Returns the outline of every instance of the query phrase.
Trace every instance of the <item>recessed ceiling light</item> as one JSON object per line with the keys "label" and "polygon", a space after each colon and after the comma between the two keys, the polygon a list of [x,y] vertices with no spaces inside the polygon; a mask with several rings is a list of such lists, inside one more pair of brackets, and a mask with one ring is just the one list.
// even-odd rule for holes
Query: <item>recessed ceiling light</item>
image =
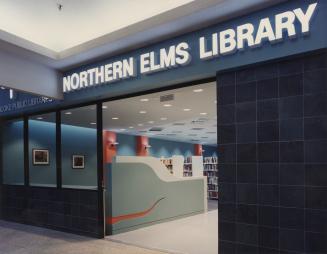
{"label": "recessed ceiling light", "polygon": [[107,109],[109,107],[104,105],[102,107],[103,109]]}
{"label": "recessed ceiling light", "polygon": [[120,118],[116,117],[112,117],[112,120],[118,120]]}
{"label": "recessed ceiling light", "polygon": [[201,115],[207,115],[207,113],[203,112],[201,113],[199,114]]}
{"label": "recessed ceiling light", "polygon": [[147,98],[143,98],[139,100],[142,102],[148,102],[150,100]]}
{"label": "recessed ceiling light", "polygon": [[143,124],[138,124],[138,126],[143,126]]}
{"label": "recessed ceiling light", "polygon": [[123,131],[127,130],[123,128],[121,129],[119,130],[121,131]]}
{"label": "recessed ceiling light", "polygon": [[65,112],[66,115],[71,115],[73,113],[71,112]]}
{"label": "recessed ceiling light", "polygon": [[193,92],[198,93],[203,91],[203,89],[194,89]]}
{"label": "recessed ceiling light", "polygon": [[167,107],[171,107],[173,105],[169,104],[165,104],[162,106]]}
{"label": "recessed ceiling light", "polygon": [[42,120],[44,118],[42,117],[37,117],[37,120]]}
{"label": "recessed ceiling light", "polygon": [[187,112],[192,110],[188,108],[184,108],[186,109],[183,109],[183,111]]}
{"label": "recessed ceiling light", "polygon": [[92,125],[96,125],[96,123],[94,122],[89,123]]}
{"label": "recessed ceiling light", "polygon": [[129,126],[129,129],[133,129],[134,127],[133,126]]}
{"label": "recessed ceiling light", "polygon": [[163,121],[167,120],[167,118],[166,117],[162,117],[162,118],[159,119]]}
{"label": "recessed ceiling light", "polygon": [[154,121],[148,121],[149,124],[154,124]]}
{"label": "recessed ceiling light", "polygon": [[143,110],[138,112],[141,114],[146,114],[147,112]]}

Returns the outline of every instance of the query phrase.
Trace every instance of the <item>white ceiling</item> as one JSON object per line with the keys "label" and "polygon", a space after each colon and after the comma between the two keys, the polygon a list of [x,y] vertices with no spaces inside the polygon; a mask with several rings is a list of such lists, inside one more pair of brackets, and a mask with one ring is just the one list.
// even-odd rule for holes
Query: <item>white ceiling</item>
{"label": "white ceiling", "polygon": [[[118,1],[110,0],[19,0],[0,0],[0,29],[19,37],[56,52],[63,51],[107,34],[152,17],[193,1],[194,0],[139,0],[135,1],[127,0],[120,0]],[[58,4],[62,4],[63,8],[59,12]]]}
{"label": "white ceiling", "polygon": [[[217,145],[217,121],[216,86],[214,82],[204,84],[136,97],[103,103],[103,129],[119,133],[134,135],[140,135],[159,138],[161,139],[211,145]],[[94,105],[85,107],[68,110],[62,112],[62,124],[73,125],[90,128],[96,128],[96,109]],[[54,121],[53,114],[34,116],[32,120]],[[174,100],[166,102],[160,102],[160,96],[174,94]],[[161,131],[151,131],[152,128],[161,128]],[[193,92],[197,89],[202,89],[202,92]],[[170,104],[172,107],[165,107],[164,104]],[[141,101],[141,99],[146,99],[149,101]]]}

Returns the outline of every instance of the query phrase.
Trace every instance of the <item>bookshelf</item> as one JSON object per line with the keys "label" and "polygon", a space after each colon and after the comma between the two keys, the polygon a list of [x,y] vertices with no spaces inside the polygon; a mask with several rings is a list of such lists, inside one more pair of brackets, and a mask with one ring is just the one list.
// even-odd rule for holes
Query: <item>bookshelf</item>
{"label": "bookshelf", "polygon": [[208,196],[209,199],[218,199],[218,158],[216,157],[204,157],[203,163],[204,165],[204,175],[207,176]]}
{"label": "bookshelf", "polygon": [[193,175],[192,172],[192,157],[185,157],[184,163],[183,174],[184,177],[191,177]]}

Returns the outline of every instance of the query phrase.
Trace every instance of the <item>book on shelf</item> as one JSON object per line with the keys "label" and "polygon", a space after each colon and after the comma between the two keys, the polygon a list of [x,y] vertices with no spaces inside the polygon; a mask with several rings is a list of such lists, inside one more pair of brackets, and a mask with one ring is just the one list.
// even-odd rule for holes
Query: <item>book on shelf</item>
{"label": "book on shelf", "polygon": [[207,180],[208,198],[211,199],[218,199],[218,157],[204,157],[203,161],[204,167],[204,176],[207,176]]}

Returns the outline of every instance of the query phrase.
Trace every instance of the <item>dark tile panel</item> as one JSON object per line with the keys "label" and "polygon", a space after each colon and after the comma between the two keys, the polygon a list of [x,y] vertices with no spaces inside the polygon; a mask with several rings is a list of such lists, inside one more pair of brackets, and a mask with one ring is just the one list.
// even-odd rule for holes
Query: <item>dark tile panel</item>
{"label": "dark tile panel", "polygon": [[305,230],[307,231],[314,232],[318,232],[323,233],[327,232],[327,210],[320,210],[306,209],[305,214]]}
{"label": "dark tile panel", "polygon": [[311,186],[323,186],[327,187],[327,164],[306,164],[305,167],[305,177],[306,185]]}
{"label": "dark tile panel", "polygon": [[279,118],[278,99],[269,99],[271,100],[266,100],[258,101],[257,104],[257,120],[259,121],[263,121],[276,120]]}
{"label": "dark tile panel", "polygon": [[310,71],[325,68],[327,68],[327,54],[325,53],[318,53],[320,54],[315,54],[311,56],[304,58],[304,71]]}
{"label": "dark tile panel", "polygon": [[256,94],[257,86],[256,82],[249,82],[249,83],[237,85],[236,88],[236,103],[255,101],[256,101],[257,96]]}
{"label": "dark tile panel", "polygon": [[236,241],[240,243],[253,245],[257,245],[258,243],[258,227],[255,225],[241,224],[237,224],[236,229]]}
{"label": "dark tile panel", "polygon": [[271,227],[278,227],[279,225],[279,207],[265,206],[259,206],[258,209],[258,224],[262,226]]}
{"label": "dark tile panel", "polygon": [[280,248],[281,250],[290,251],[301,252],[301,254],[304,250],[304,232],[300,230],[296,230],[280,228],[280,236],[279,240],[280,244]]}
{"label": "dark tile panel", "polygon": [[303,208],[305,205],[305,188],[301,186],[280,186],[280,206],[284,207],[297,208]]}
{"label": "dark tile panel", "polygon": [[271,64],[261,64],[257,66],[255,72],[256,70],[256,79],[259,80],[265,80],[275,78],[278,76],[278,65],[273,63],[274,64],[269,63]]}
{"label": "dark tile panel", "polygon": [[228,254],[236,254],[236,244],[234,243],[229,242],[221,240],[219,240],[218,247],[219,248],[218,251],[219,253]]}
{"label": "dark tile panel", "polygon": [[253,163],[245,163],[243,164],[238,164],[237,169],[237,182],[240,183],[254,183],[256,184],[258,179],[257,178],[257,164]]}
{"label": "dark tile panel", "polygon": [[218,167],[218,181],[221,183],[225,182],[226,183],[235,183],[236,181],[236,164],[219,164]]}
{"label": "dark tile panel", "polygon": [[259,246],[260,246],[271,249],[275,249],[275,250],[279,248],[279,230],[278,228],[264,227],[259,227]]}
{"label": "dark tile panel", "polygon": [[327,187],[306,187],[306,208],[313,209],[327,209]]}
{"label": "dark tile panel", "polygon": [[304,121],[304,137],[306,140],[313,139],[327,139],[327,116],[323,116],[325,117],[319,117],[305,118]]}
{"label": "dark tile panel", "polygon": [[259,185],[258,188],[258,203],[261,205],[274,206],[278,206],[279,202],[279,186],[277,185]]}
{"label": "dark tile panel", "polygon": [[255,68],[245,68],[247,69],[243,69],[236,72],[236,82],[237,84],[251,82],[251,81],[255,81],[256,77]]}
{"label": "dark tile panel", "polygon": [[277,141],[279,140],[279,122],[277,121],[268,121],[264,122],[260,122],[257,124],[258,128],[257,132],[258,138],[258,142],[262,142]]}
{"label": "dark tile panel", "polygon": [[257,225],[258,213],[257,205],[238,205],[237,208],[237,222],[239,223],[252,224]]}
{"label": "dark tile panel", "polygon": [[289,141],[302,140],[304,139],[303,120],[304,122],[303,118],[293,118],[289,119],[284,119],[280,121],[280,141]]}
{"label": "dark tile panel", "polygon": [[246,183],[240,184],[241,183],[237,184],[237,201],[238,203],[247,204],[256,204],[257,202],[257,185],[255,184],[244,184]]}
{"label": "dark tile panel", "polygon": [[302,74],[299,74],[295,75],[280,77],[279,82],[279,97],[285,97],[292,96],[303,95],[303,76]]}
{"label": "dark tile panel", "polygon": [[305,168],[303,163],[287,163],[283,164],[280,164],[280,184],[285,185],[304,185],[305,183]]}
{"label": "dark tile panel", "polygon": [[257,145],[254,143],[251,143],[247,144],[238,144],[237,147],[237,161],[241,163],[245,163],[256,162],[257,160]]}
{"label": "dark tile panel", "polygon": [[308,163],[327,163],[327,155],[326,157],[327,151],[327,140],[314,140],[310,141],[306,141],[305,144],[305,162]]}
{"label": "dark tile panel", "polygon": [[325,69],[319,69],[321,70],[308,71],[304,73],[304,93],[307,94],[312,94],[326,92],[327,90],[327,70]]}
{"label": "dark tile panel", "polygon": [[236,122],[240,123],[243,122],[251,122],[256,121],[256,102],[246,102],[244,103],[237,103],[236,106]]}
{"label": "dark tile panel", "polygon": [[278,79],[276,78],[271,79],[261,80],[257,81],[257,99],[260,100],[276,98],[278,97]]}
{"label": "dark tile panel", "polygon": [[218,125],[217,132],[218,130],[218,136],[219,144],[224,144],[235,143],[236,141],[236,129],[234,124],[232,125]]}
{"label": "dark tile panel", "polygon": [[303,59],[296,58],[296,59],[289,60],[283,61],[278,64],[279,75],[282,76],[286,76],[299,73],[302,73],[303,69]]}
{"label": "dark tile panel", "polygon": [[236,137],[237,143],[253,143],[257,142],[257,129],[255,121],[250,123],[241,123],[237,124],[236,129]]}
{"label": "dark tile panel", "polygon": [[229,104],[231,105],[226,105],[218,106],[218,113],[219,123],[222,124],[230,124],[235,123],[235,105],[233,104]]}
{"label": "dark tile panel", "polygon": [[311,254],[322,254],[327,253],[327,240],[326,242],[327,236],[327,232],[322,233],[318,233],[306,232],[305,239],[305,247],[306,253]]}
{"label": "dark tile panel", "polygon": [[303,117],[303,96],[291,96],[293,97],[289,97],[281,98],[279,100],[279,115],[280,119],[298,118]]}
{"label": "dark tile panel", "polygon": [[304,221],[305,211],[304,209],[292,208],[285,208],[281,207],[280,210],[280,227],[283,228],[296,229],[304,231],[304,226],[305,219]]}
{"label": "dark tile panel", "polygon": [[278,184],[279,182],[279,164],[277,163],[259,163],[258,166],[258,175],[259,181],[258,179],[259,184]]}
{"label": "dark tile panel", "polygon": [[304,97],[304,116],[308,117],[315,116],[327,115],[327,93],[318,93],[320,94],[306,95]]}

